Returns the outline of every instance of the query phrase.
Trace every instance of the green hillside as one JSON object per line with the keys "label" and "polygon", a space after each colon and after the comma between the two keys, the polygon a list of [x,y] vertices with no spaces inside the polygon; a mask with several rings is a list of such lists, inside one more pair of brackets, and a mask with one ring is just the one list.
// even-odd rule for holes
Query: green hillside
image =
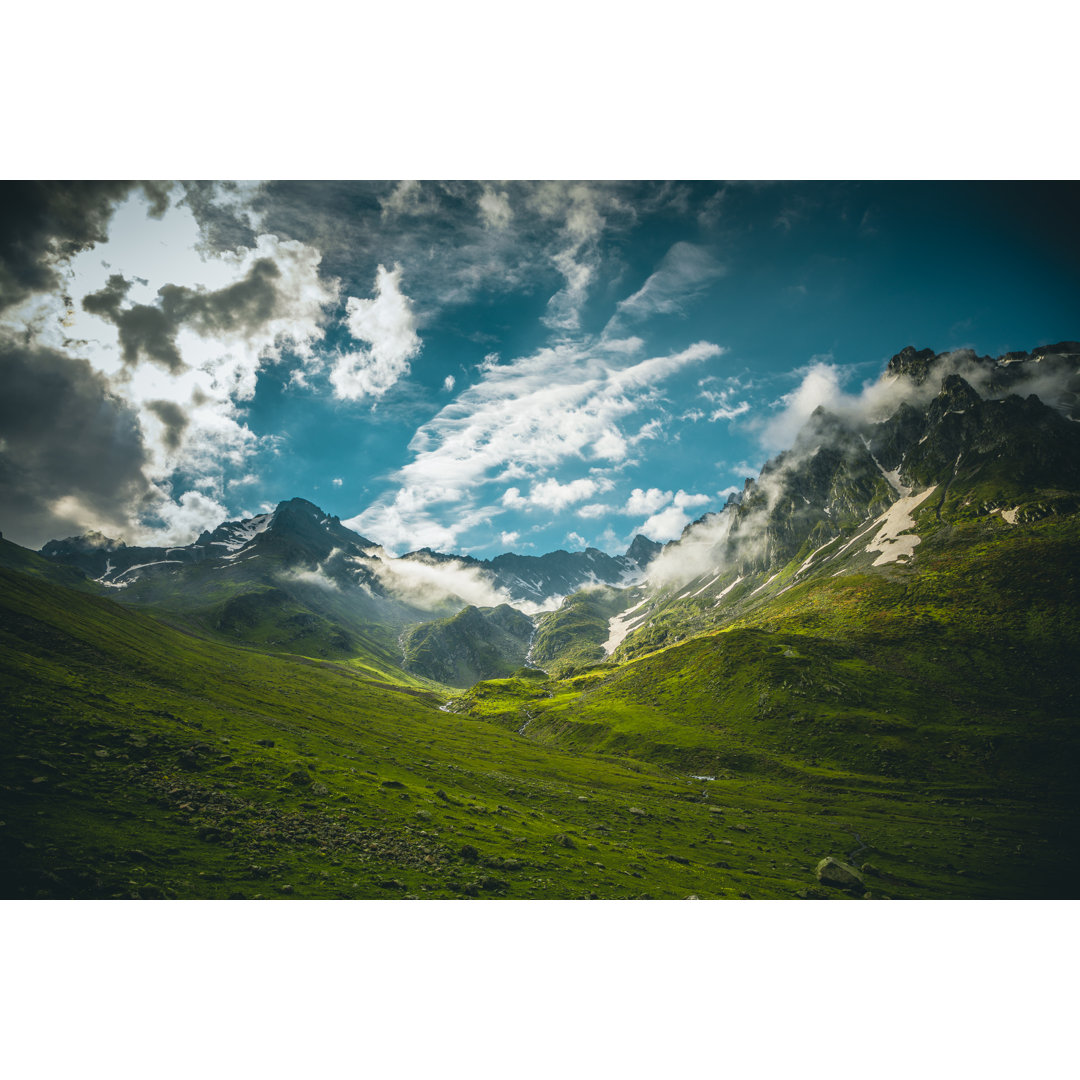
{"label": "green hillside", "polygon": [[[665,752],[633,758],[583,752],[520,735],[501,717],[484,720],[439,711],[445,695],[419,679],[351,664],[262,654],[179,633],[134,610],[6,570],[2,574],[3,699],[3,895],[10,897],[686,897],[846,897],[849,893],[817,885],[813,868],[827,854],[867,861],[870,897],[1062,896],[1066,838],[1051,829],[1046,809],[1014,795],[992,801],[993,785],[929,789],[827,765],[782,769],[732,757],[715,780],[694,779]],[[530,677],[504,684],[524,712],[551,690]],[[556,686],[566,705],[586,706],[598,690],[588,675]]]}

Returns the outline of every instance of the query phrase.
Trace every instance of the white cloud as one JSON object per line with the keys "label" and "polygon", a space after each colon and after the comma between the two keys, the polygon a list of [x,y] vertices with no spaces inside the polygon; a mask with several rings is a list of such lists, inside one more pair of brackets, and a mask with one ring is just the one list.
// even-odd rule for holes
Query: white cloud
{"label": "white cloud", "polygon": [[346,353],[336,358],[330,377],[336,397],[345,400],[357,400],[365,396],[382,397],[390,388],[410,371],[409,361],[419,353],[422,343],[416,331],[417,321],[410,301],[400,290],[401,267],[396,265],[391,271],[380,265],[377,270],[373,299],[350,297],[347,302],[346,324],[354,340],[368,343],[368,348]]}
{"label": "white cloud", "polygon": [[651,488],[644,492],[641,488],[635,488],[631,493],[622,512],[628,515],[652,514],[671,500],[673,493],[655,488]]}
{"label": "white cloud", "polygon": [[685,242],[677,242],[666,254],[656,269],[638,291],[618,304],[616,314],[608,325],[611,332],[621,323],[647,318],[653,315],[683,313],[689,302],[701,295],[709,283],[724,274],[724,267],[704,248]]}
{"label": "white cloud", "polygon": [[424,610],[432,610],[452,601],[483,607],[494,607],[507,603],[530,615],[544,607],[531,602],[513,602],[507,590],[496,587],[490,574],[481,568],[456,560],[436,561],[420,555],[399,559],[389,557],[385,552],[375,549],[370,552],[376,561],[366,564],[375,572],[384,588],[394,596]]}
{"label": "white cloud", "polygon": [[562,485],[555,478],[549,478],[541,483],[533,486],[528,499],[530,504],[557,512],[574,503],[590,497],[599,492],[610,489],[612,485],[611,481],[605,479],[579,478]]}
{"label": "white cloud", "polygon": [[332,482],[334,486],[339,487],[343,486],[343,478],[337,477],[338,478],[333,478]]}
{"label": "white cloud", "polygon": [[484,185],[482,193],[478,201],[478,206],[482,222],[487,229],[502,230],[508,228],[513,216],[508,193],[504,191],[497,191],[489,185]]}
{"label": "white cloud", "polygon": [[586,519],[595,519],[617,511],[614,508],[606,504],[594,503],[579,507],[575,512],[580,517]]}
{"label": "white cloud", "polygon": [[515,544],[520,538],[520,533],[517,531],[502,531],[500,537],[501,545],[508,546]]}
{"label": "white cloud", "polygon": [[[253,397],[260,369],[280,358],[285,350],[316,366],[315,347],[324,338],[327,311],[338,301],[339,283],[320,276],[321,252],[310,245],[263,233],[250,245],[223,252],[209,245],[190,206],[171,204],[160,218],[148,217],[146,196],[136,192],[116,208],[106,241],[74,256],[66,265],[64,285],[70,304],[58,295],[41,301],[53,310],[42,323],[38,342],[64,352],[74,349],[109,380],[111,392],[137,412],[147,457],[144,473],[157,487],[163,506],[132,507],[126,536],[175,542],[190,539],[201,523],[217,524],[226,514],[210,522],[190,499],[184,504],[171,501],[166,481],[178,472],[207,478],[218,495],[226,489],[225,471],[243,468],[258,451],[272,449],[275,439],[257,437],[248,427],[243,405]],[[123,279],[127,287],[117,298],[117,312],[156,311],[165,342],[169,337],[178,360],[166,366],[148,360],[145,349],[125,359],[119,327],[98,308],[88,312],[82,304],[89,294],[106,292],[114,275]],[[225,186],[212,193],[212,201],[248,226],[258,228],[260,220],[251,207],[252,188]],[[139,515],[165,517],[164,528],[142,524]],[[252,482],[250,474],[228,483],[228,488]],[[165,297],[181,299],[166,311]],[[253,301],[253,288],[261,283],[262,293]]]}
{"label": "white cloud", "polygon": [[713,501],[711,496],[704,494],[698,494],[688,493],[680,489],[674,497],[673,504],[677,507],[681,509],[697,507],[707,505]]}
{"label": "white cloud", "polygon": [[560,232],[561,247],[550,258],[564,280],[565,285],[548,300],[547,312],[541,321],[549,328],[560,331],[577,331],[580,327],[580,313],[600,264],[599,240],[611,217],[621,218],[629,211],[615,195],[598,186],[581,183],[565,184],[548,182],[535,186],[530,202],[545,217],[563,217],[563,226]]}
{"label": "white cloud", "polygon": [[628,514],[648,514],[652,515],[634,532],[643,534],[656,541],[665,541],[677,538],[692,519],[687,510],[710,504],[714,500],[707,494],[689,493],[681,489],[674,493],[653,488],[646,492],[635,488],[622,512]]}
{"label": "white cloud", "polygon": [[745,401],[741,401],[735,406],[722,406],[711,413],[708,419],[712,422],[723,420],[730,420],[746,413],[750,410],[750,404]]}
{"label": "white cloud", "polygon": [[480,378],[416,432],[409,446],[415,457],[395,474],[400,488],[366,509],[347,524],[384,544],[419,543],[452,547],[457,537],[504,509],[522,509],[530,500],[519,485],[489,496],[494,505],[482,506],[479,493],[485,486],[520,478],[546,476],[567,460],[585,460],[609,431],[619,429],[619,422],[658,399],[658,384],[680,370],[725,352],[720,346],[701,341],[681,351],[632,362],[623,354],[611,354],[601,345],[562,344],[507,363],[484,364]]}
{"label": "white cloud", "polygon": [[593,447],[594,455],[598,458],[613,461],[619,461],[625,458],[627,454],[627,441],[617,429],[612,427],[605,430],[596,441]]}
{"label": "white cloud", "polygon": [[454,375],[450,374],[444,378],[443,387],[444,391],[449,392],[453,392],[456,382]]}
{"label": "white cloud", "polygon": [[153,513],[165,523],[159,528],[143,528],[136,530],[129,542],[166,545],[171,544],[180,545],[190,543],[204,530],[212,530],[230,517],[224,505],[198,491],[191,490],[183,493],[176,502],[162,495],[162,500],[154,509]]}
{"label": "white cloud", "polygon": [[579,534],[573,531],[568,533],[566,538],[568,543],[575,549],[583,549],[589,546],[586,539]]}

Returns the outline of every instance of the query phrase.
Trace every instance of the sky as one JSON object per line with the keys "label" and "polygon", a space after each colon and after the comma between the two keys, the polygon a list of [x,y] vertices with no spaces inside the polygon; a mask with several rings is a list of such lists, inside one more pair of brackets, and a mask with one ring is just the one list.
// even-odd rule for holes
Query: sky
{"label": "sky", "polygon": [[479,557],[593,547],[621,553],[638,532],[663,542],[724,501],[791,439],[810,410],[878,379],[889,358],[907,345],[994,355],[1079,337],[1076,183],[934,182],[330,182],[288,183],[0,183],[0,367],[7,390],[0,401],[0,528],[8,539],[36,548],[51,538],[95,530],[131,543],[184,544],[225,520],[254,515],[292,497],[306,498],[396,555],[423,547]]}

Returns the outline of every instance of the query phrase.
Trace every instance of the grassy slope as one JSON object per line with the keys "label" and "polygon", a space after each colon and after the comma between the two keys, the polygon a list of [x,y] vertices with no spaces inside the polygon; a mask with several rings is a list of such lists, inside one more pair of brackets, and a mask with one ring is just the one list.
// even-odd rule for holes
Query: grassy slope
{"label": "grassy slope", "polygon": [[1080,759],[1077,725],[1080,577],[1074,556],[1080,533],[1075,519],[1048,519],[1020,527],[985,519],[927,530],[917,572],[900,566],[801,584],[767,599],[720,630],[564,683],[478,685],[454,707],[513,728],[525,722],[528,735],[549,744],[607,753],[628,754],[682,771],[787,785],[793,792],[819,790],[866,800],[902,799],[939,826],[958,816],[967,821],[964,852],[944,833],[913,834],[899,821],[878,836],[927,848],[926,861],[968,866],[967,881],[981,880],[999,895],[1074,895],[1080,883],[1074,835],[1077,820],[1074,776]]}
{"label": "grassy slope", "polygon": [[918,578],[903,568],[791,588],[739,624],[623,665],[606,665],[561,683],[522,677],[479,685],[462,697],[465,716],[438,711],[443,694],[391,667],[268,655],[183,634],[133,610],[17,573],[2,573],[0,601],[3,772],[0,776],[3,896],[599,897],[791,897],[814,887],[813,866],[827,853],[873,863],[872,894],[899,898],[1076,896],[1074,769],[1076,586],[1068,562],[1078,540],[1074,524],[1050,520],[1010,530],[1007,558],[986,519],[926,536]]}
{"label": "grassy slope", "polygon": [[565,599],[558,609],[544,614],[538,621],[537,632],[532,645],[531,658],[534,663],[557,677],[567,677],[589,666],[603,661],[606,655],[603,646],[609,635],[609,620],[628,606],[627,591],[608,588],[592,588],[577,592]]}
{"label": "grassy slope", "polygon": [[[498,727],[442,713],[430,689],[367,679],[349,665],[259,654],[178,633],[131,609],[1,571],[3,656],[3,895],[10,897],[450,896],[575,897],[790,895],[811,882],[815,858],[852,843],[843,822],[818,819],[814,808],[786,812],[808,818],[797,839],[751,823],[779,806],[778,793],[752,784],[702,801],[699,787],[647,763],[621,763],[539,747]],[[917,886],[890,883],[898,895]]]}

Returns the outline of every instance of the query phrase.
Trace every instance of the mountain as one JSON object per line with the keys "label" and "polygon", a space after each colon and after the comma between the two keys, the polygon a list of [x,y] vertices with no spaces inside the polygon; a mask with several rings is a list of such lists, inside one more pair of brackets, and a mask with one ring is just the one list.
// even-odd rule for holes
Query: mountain
{"label": "mountain", "polygon": [[498,589],[505,591],[512,603],[547,605],[555,598],[562,598],[582,588],[600,585],[625,586],[638,583],[651,562],[662,549],[660,544],[638,534],[624,555],[612,557],[594,547],[577,552],[558,551],[536,556],[507,553],[488,560],[438,553],[426,548],[401,556],[405,560],[442,564],[451,563],[477,569]]}
{"label": "mountain", "polygon": [[450,618],[424,623],[406,630],[401,637],[404,669],[451,686],[465,688],[481,680],[506,676],[524,665],[534,630],[532,619],[508,605],[483,610],[469,605]]}
{"label": "mountain", "polygon": [[[0,883],[6,896],[331,896],[1073,898],[1080,894],[1080,728],[1080,414],[1080,347],[1067,343],[1000,357],[903,349],[866,393],[813,413],[794,441],[722,508],[705,515],[660,550],[640,537],[622,558],[577,553],[480,561],[423,551],[393,561],[310,504],[295,499],[264,518],[226,524],[148,567],[147,554],[95,536],[49,548],[50,559],[0,542],[0,673],[8,706],[0,747]],[[506,595],[572,587],[558,607],[532,615],[478,598]],[[831,876],[836,860],[851,866],[843,885]]]}
{"label": "mountain", "polygon": [[[991,358],[908,348],[892,358],[866,410],[839,415],[818,407],[789,449],[766,463],[757,479],[748,481],[739,499],[693,523],[652,565],[650,595],[617,655],[634,656],[725,622],[798,584],[859,572],[890,576],[918,567],[919,556],[955,539],[961,525],[1004,526],[1074,515],[1080,507],[1080,414],[1073,416],[1080,379],[1080,346],[1067,342],[1050,350]],[[1043,395],[1013,393],[1034,387]]]}

